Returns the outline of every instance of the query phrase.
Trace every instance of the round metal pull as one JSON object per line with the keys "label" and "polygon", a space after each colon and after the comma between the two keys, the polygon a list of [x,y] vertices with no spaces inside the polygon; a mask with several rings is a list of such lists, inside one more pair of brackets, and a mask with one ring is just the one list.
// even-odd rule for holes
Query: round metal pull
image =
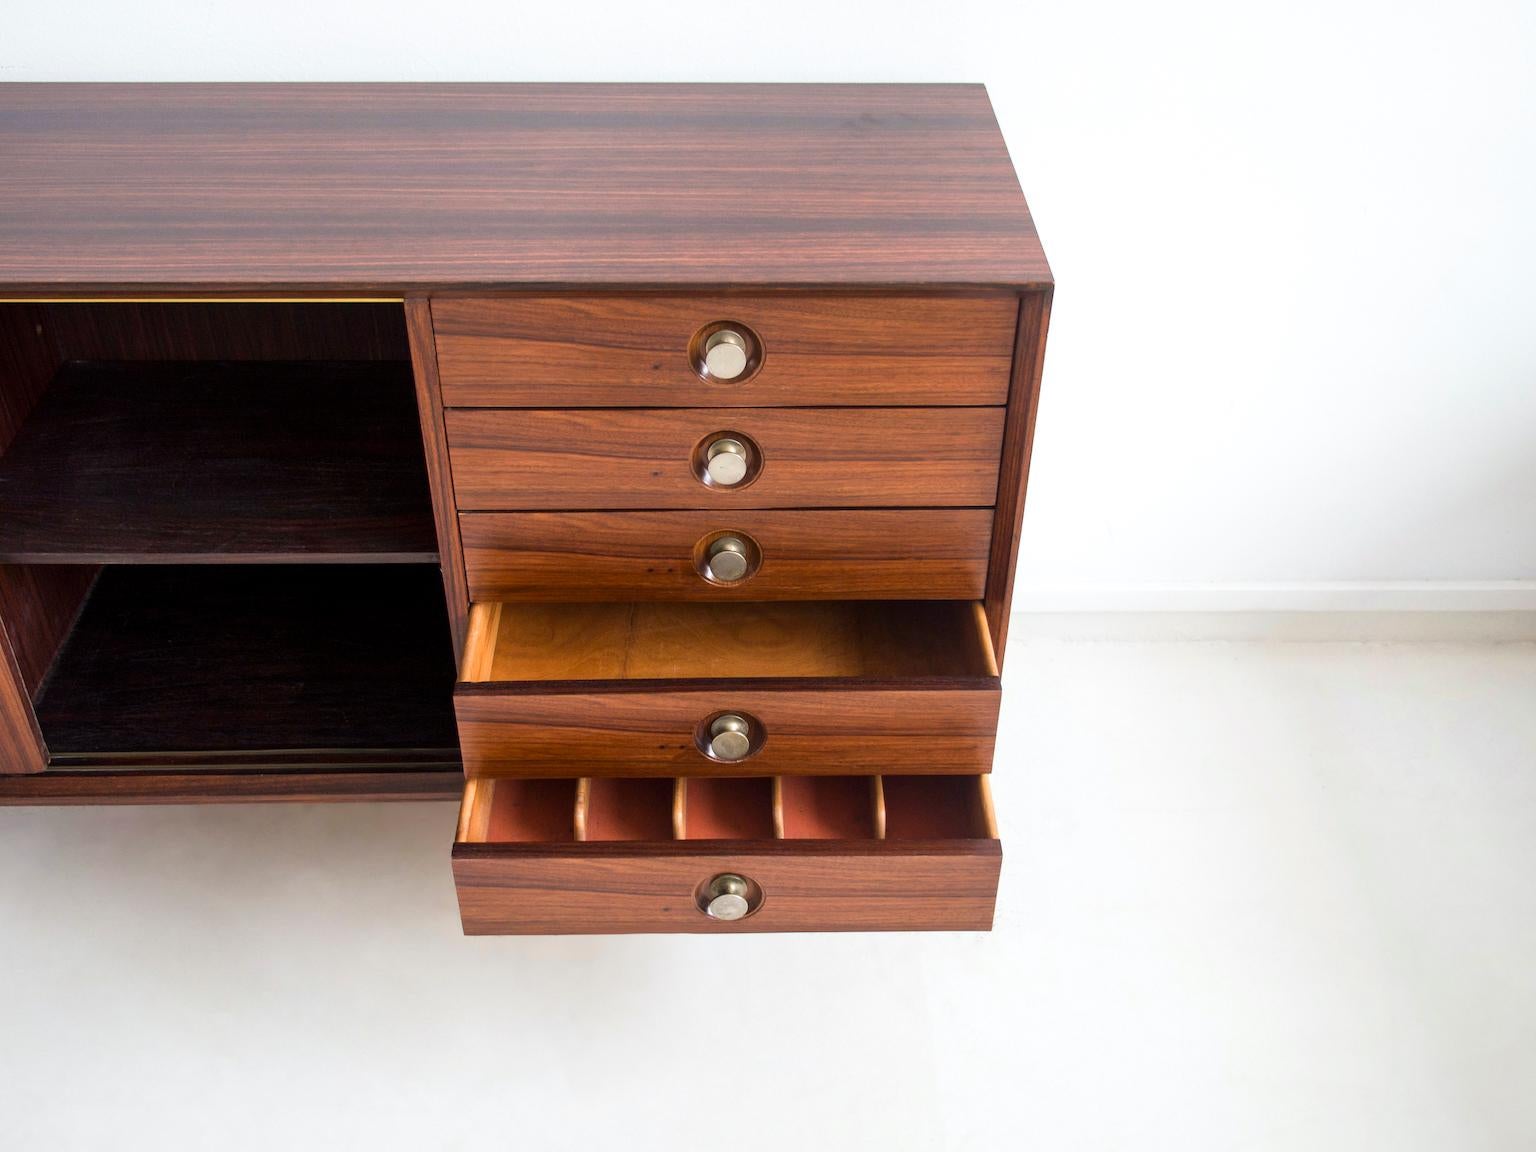
{"label": "round metal pull", "polygon": [[754,885],[741,876],[733,874],[722,874],[712,879],[698,896],[702,910],[711,918],[726,921],[738,920],[749,914],[754,909],[753,894]]}
{"label": "round metal pull", "polygon": [[716,490],[743,488],[753,483],[761,473],[763,466],[763,454],[756,442],[744,432],[730,429],[718,429],[707,434],[696,443],[691,454],[691,468],[694,476],[704,487]]}
{"label": "round metal pull", "polygon": [[704,325],[695,332],[688,345],[688,358],[695,373],[704,381],[722,384],[744,383],[762,368],[765,353],[761,339],[748,325],[734,320],[717,320]]}
{"label": "round metal pull", "polygon": [[750,355],[749,342],[744,334],[731,328],[722,328],[705,339],[703,349],[704,363],[711,377],[724,381],[735,380],[744,374],[747,369]]}
{"label": "round metal pull", "polygon": [[714,759],[727,762],[735,762],[746,758],[752,750],[752,730],[750,721],[741,715],[732,713],[719,716],[711,723],[708,731],[709,741],[709,753]]}
{"label": "round metal pull", "polygon": [[728,535],[719,538],[709,545],[706,555],[706,573],[709,578],[720,583],[734,583],[743,579],[749,574],[751,563],[748,547],[740,537]]}
{"label": "round metal pull", "polygon": [[749,466],[748,450],[742,442],[733,438],[723,437],[710,442],[705,450],[705,467],[710,483],[722,487],[732,487],[738,484],[746,477]]}

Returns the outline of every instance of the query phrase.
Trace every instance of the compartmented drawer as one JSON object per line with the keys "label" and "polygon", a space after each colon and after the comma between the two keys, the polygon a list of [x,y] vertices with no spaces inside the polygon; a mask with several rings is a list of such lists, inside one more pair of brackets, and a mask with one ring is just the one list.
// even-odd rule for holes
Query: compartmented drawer
{"label": "compartmented drawer", "polygon": [[990,929],[1002,854],[985,776],[759,777],[470,780],[466,787],[452,860],[464,931],[469,934]]}
{"label": "compartmented drawer", "polygon": [[1007,402],[1018,307],[1015,294],[969,296],[737,294],[522,295],[498,298],[434,299],[432,313],[444,403],[451,407],[543,407],[556,395],[561,406],[1002,405]]}
{"label": "compartmented drawer", "polygon": [[776,510],[465,513],[459,519],[470,597],[474,600],[581,600],[976,599],[984,595],[993,517],[992,509],[935,509]]}
{"label": "compartmented drawer", "polygon": [[474,604],[455,704],[465,771],[470,776],[918,773],[985,773],[991,768],[1000,696],[997,668],[980,603],[971,601],[761,602],[757,603]]}
{"label": "compartmented drawer", "polygon": [[455,499],[460,510],[526,510],[549,509],[992,506],[996,499],[1005,409],[999,408],[632,409],[447,410],[445,420]]}

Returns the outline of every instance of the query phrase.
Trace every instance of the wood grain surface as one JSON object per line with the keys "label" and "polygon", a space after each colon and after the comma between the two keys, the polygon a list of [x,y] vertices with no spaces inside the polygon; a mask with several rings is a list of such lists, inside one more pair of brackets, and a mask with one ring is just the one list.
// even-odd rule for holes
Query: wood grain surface
{"label": "wood grain surface", "polygon": [[1002,451],[1000,478],[989,560],[985,607],[999,668],[1004,660],[1015,578],[1017,569],[1025,501],[1038,410],[1045,349],[1053,292],[1048,289],[1021,297],[1015,364]]}
{"label": "wood grain surface", "polygon": [[[12,649],[12,658],[24,685],[21,695],[34,697],[59,646],[79,610],[96,572],[94,567],[44,567],[0,564],[0,628]],[[47,320],[48,309],[38,306],[0,306],[0,472],[6,467],[5,456],[41,400],[57,369],[60,355]],[[10,527],[0,512],[0,535]]]}
{"label": "wood grain surface", "polygon": [[[487,299],[443,299],[433,304],[445,401],[449,406],[604,407],[851,405],[1004,405],[1007,400],[1017,310],[1015,296],[728,295],[716,294],[515,296]],[[741,382],[707,382],[695,371],[689,352],[691,337],[708,324],[725,321],[744,326],[762,343],[762,369]]]}
{"label": "wood grain surface", "polygon": [[[453,869],[465,934],[633,933],[638,932],[730,933],[829,931],[989,930],[1002,858],[998,840],[933,841],[696,841],[642,845],[615,842],[570,844],[454,844]],[[716,921],[699,911],[694,893],[722,872],[745,876],[761,887],[764,899],[756,912],[738,921]]]}
{"label": "wood grain surface", "polygon": [[461,658],[466,637],[469,595],[466,585],[464,553],[455,506],[440,387],[430,302],[415,296],[404,303],[413,370],[419,422],[430,491],[439,561],[449,616],[455,662]]}
{"label": "wood grain surface", "polygon": [[[984,593],[992,517],[991,509],[911,509],[672,511],[465,513],[459,519],[471,598],[478,600],[593,600],[666,599],[691,600],[935,598],[978,599]],[[755,574],[741,584],[717,585],[701,577],[694,560],[694,545],[708,533],[725,528],[750,535],[760,547],[763,562]]]}
{"label": "wood grain surface", "polygon": [[678,777],[470,778],[465,782],[458,831],[459,841],[496,843],[539,842],[792,839],[796,840],[997,839],[987,776],[913,775],[889,777],[890,817],[887,821],[883,776]]}
{"label": "wood grain surface", "polygon": [[6,84],[0,95],[0,293],[192,291],[360,293],[555,285],[696,286],[1039,285],[1051,276],[984,88],[958,85],[478,85]]}
{"label": "wood grain surface", "polygon": [[[928,773],[983,773],[991,770],[1000,697],[997,680],[979,677],[936,682],[836,680],[763,680],[570,682],[523,686],[519,691],[502,684],[461,685],[454,694],[465,773],[478,776],[561,775],[730,775]],[[766,734],[760,750],[744,760],[724,765],[703,755],[695,735],[706,718],[724,712],[747,713]]]}
{"label": "wood grain surface", "polygon": [[141,565],[105,568],[36,705],[39,722],[55,763],[132,761],[146,767],[215,761],[230,753],[255,762],[278,760],[324,764],[398,756],[436,767],[456,759],[456,733],[450,703],[454,669],[438,574],[425,566],[266,565],[203,567]]}
{"label": "wood grain surface", "polygon": [[[229,302],[216,300],[189,302],[70,302],[37,306],[37,317],[60,360],[185,360],[254,361],[293,360],[359,361],[405,361],[409,355],[400,303]],[[0,107],[4,102],[4,90],[0,88]]]}
{"label": "wood grain surface", "polygon": [[0,560],[13,563],[436,562],[437,545],[409,365],[392,362],[75,362],[65,365],[0,461]]}
{"label": "wood grain surface", "polygon": [[0,305],[0,455],[7,450],[47,388],[60,363],[60,355],[44,324],[45,309],[39,306],[19,305]]}
{"label": "wood grain surface", "polygon": [[94,565],[45,566],[38,565],[7,565],[0,568],[0,619],[14,642],[14,652],[27,695],[35,698],[59,649],[75,620],[100,569]]}
{"label": "wood grain surface", "polygon": [[886,680],[995,676],[987,638],[973,603],[954,601],[766,601],[725,604],[637,601],[628,603],[476,604],[462,680],[516,684],[536,690],[540,682],[554,680],[651,680],[695,678],[834,677]]}
{"label": "wood grain surface", "polygon": [[[1004,408],[770,409],[692,409],[448,410],[446,422],[456,499],[460,510],[597,510],[601,509],[991,506],[997,497]],[[763,462],[754,482],[734,488],[707,487],[694,475],[694,447],[724,431],[745,435],[757,444]]]}
{"label": "wood grain surface", "polygon": [[382,771],[360,770],[349,771],[241,769],[172,771],[154,770],[107,771],[99,770],[51,770],[27,776],[0,776],[0,806],[352,801],[444,801],[458,798],[465,782],[457,766],[415,766]]}
{"label": "wood grain surface", "polygon": [[[47,753],[33,711],[31,701],[83,599],[94,574],[88,567],[69,574],[0,564],[0,773],[36,773],[46,767]],[[0,462],[43,394],[58,365],[58,355],[44,327],[41,309],[25,306],[0,306]]]}
{"label": "wood grain surface", "polygon": [[10,636],[0,631],[0,780],[10,773],[39,773],[47,766],[47,751],[28,696]]}

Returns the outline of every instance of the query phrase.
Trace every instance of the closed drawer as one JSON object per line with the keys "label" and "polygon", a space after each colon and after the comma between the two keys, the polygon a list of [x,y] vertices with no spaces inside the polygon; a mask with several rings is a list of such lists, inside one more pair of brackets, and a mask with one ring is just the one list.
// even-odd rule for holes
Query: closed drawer
{"label": "closed drawer", "polygon": [[[449,410],[445,415],[455,499],[460,510],[992,506],[996,500],[1004,413],[1002,408],[842,409]],[[740,478],[729,484],[716,480],[724,445],[730,445]]]}
{"label": "closed drawer", "polygon": [[1002,852],[985,776],[847,777],[623,779],[619,778],[470,780],[466,787],[452,861],[463,926],[467,934],[526,933],[739,932],[870,930],[988,930],[992,922]]}
{"label": "closed drawer", "polygon": [[996,664],[978,601],[844,601],[828,602],[565,604],[474,604],[455,703],[465,772],[470,776],[914,773],[982,773],[991,768],[1000,695]]}
{"label": "closed drawer", "polygon": [[[984,594],[992,520],[991,508],[915,509],[675,511],[464,513],[459,518],[471,600],[549,600],[978,599]],[[742,547],[741,574],[717,572],[712,554],[735,543]]]}
{"label": "closed drawer", "polygon": [[[556,395],[561,407],[850,405],[1004,405],[1007,401],[1019,300],[1015,296],[694,295],[520,296],[491,299],[436,299],[432,311],[444,404],[463,407],[542,407]],[[704,347],[721,330],[740,335],[743,347],[726,349],[730,362],[715,361],[724,375],[712,374]]]}

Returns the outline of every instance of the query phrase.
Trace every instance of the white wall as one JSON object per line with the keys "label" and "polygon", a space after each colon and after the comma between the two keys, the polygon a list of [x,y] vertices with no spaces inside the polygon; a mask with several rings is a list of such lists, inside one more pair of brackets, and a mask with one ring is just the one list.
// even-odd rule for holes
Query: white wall
{"label": "white wall", "polygon": [[1536,8],[1528,3],[1035,3],[1000,0],[636,4],[277,0],[256,4],[97,1],[16,6],[0,43],[3,79],[731,80],[982,80],[987,84],[1059,279],[1018,600],[1024,605],[1153,606],[1378,602],[1384,583],[1410,582],[1391,603],[1536,604],[1536,211]]}

